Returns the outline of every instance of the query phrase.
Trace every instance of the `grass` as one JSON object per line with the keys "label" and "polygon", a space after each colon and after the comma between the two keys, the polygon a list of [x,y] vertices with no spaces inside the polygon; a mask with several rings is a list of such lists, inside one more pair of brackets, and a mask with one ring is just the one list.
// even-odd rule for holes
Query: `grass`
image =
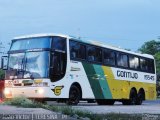
{"label": "grass", "polygon": [[101,114],[94,114],[87,111],[76,110],[74,109],[70,106],[52,106],[38,102],[28,99],[26,97],[20,96],[22,97],[17,97],[10,100],[7,100],[2,104],[6,105],[10,105],[19,107],[30,108],[42,108],[50,110],[55,112],[59,112],[63,114],[68,115],[72,117],[74,117],[76,114],[76,119],[89,118],[87,119],[94,120],[142,120],[142,116],[144,115],[140,114],[122,114],[118,113],[120,114],[115,113]]}

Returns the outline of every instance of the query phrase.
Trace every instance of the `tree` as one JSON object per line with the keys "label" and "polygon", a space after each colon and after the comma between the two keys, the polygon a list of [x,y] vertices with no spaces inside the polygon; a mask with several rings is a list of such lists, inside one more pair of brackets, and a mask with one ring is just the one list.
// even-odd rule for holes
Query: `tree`
{"label": "tree", "polygon": [[160,51],[160,41],[151,40],[151,41],[146,42],[141,46],[142,47],[137,50],[140,51],[143,53],[154,55]]}
{"label": "tree", "polygon": [[160,52],[158,52],[154,55],[156,63],[156,68],[157,74],[159,74],[160,76]]}

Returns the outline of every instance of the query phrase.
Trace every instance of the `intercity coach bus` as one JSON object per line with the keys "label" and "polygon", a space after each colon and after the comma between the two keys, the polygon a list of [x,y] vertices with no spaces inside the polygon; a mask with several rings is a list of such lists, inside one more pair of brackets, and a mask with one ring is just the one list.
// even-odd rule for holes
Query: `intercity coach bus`
{"label": "intercity coach bus", "polygon": [[88,101],[92,100],[96,101],[100,105],[113,105],[115,101],[119,101],[126,105],[141,105],[143,100],[152,100],[156,99],[156,74],[154,58],[152,55],[136,53],[130,51],[124,50],[120,48],[107,45],[98,42],[92,41],[87,41],[75,38],[70,36],[58,34],[36,34],[38,35],[33,35],[18,37],[13,39],[10,48],[8,52],[8,59],[7,68],[5,76],[5,88],[4,93],[6,98],[11,98],[22,95],[28,98],[48,100],[57,100],[62,101],[62,100],[71,105],[77,105],[80,100],[84,100]]}

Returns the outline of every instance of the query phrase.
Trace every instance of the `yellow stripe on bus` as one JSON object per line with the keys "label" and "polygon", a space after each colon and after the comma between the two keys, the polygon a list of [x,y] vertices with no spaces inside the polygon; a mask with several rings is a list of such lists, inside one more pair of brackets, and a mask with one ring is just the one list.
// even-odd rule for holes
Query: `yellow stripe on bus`
{"label": "yellow stripe on bus", "polygon": [[143,88],[145,91],[145,98],[148,100],[156,99],[156,91],[155,84],[148,83],[138,82],[131,81],[121,80],[116,80],[113,74],[113,72],[111,68],[111,67],[102,66],[102,67],[104,71],[105,76],[109,86],[113,99],[129,99],[129,96],[131,88],[135,87],[137,91],[138,92],[140,88]]}

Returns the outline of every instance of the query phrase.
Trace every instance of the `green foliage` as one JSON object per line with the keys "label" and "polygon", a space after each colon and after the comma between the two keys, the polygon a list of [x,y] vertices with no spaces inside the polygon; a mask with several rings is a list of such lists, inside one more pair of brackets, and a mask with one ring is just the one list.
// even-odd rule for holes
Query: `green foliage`
{"label": "green foliage", "polygon": [[59,106],[43,104],[39,102],[34,101],[26,98],[27,97],[21,96],[20,97],[16,97],[12,99],[10,99],[4,102],[3,104],[7,105],[11,105],[20,107],[29,108],[42,108],[50,110],[54,112],[59,112],[63,114],[68,115],[72,118],[77,119],[84,119],[86,118],[92,120],[101,120],[106,119],[110,120],[114,119],[121,120],[140,120],[142,119],[142,115],[140,114],[123,114],[117,113],[119,114],[115,113],[101,114],[94,114],[90,112],[82,110],[77,110],[73,108],[71,107],[73,106]]}
{"label": "green foliage", "polygon": [[0,69],[0,79],[4,79],[5,75],[5,72],[4,71]]}
{"label": "green foliage", "polygon": [[17,106],[26,107],[36,107],[33,102],[33,101],[30,100],[23,96],[19,96],[21,97],[17,97],[10,100],[6,100],[4,103],[4,104]]}
{"label": "green foliage", "polygon": [[151,41],[146,42],[141,46],[142,47],[137,50],[140,51],[143,53],[154,55],[158,52],[159,52],[160,48],[160,41],[151,40]]}
{"label": "green foliage", "polygon": [[158,52],[154,55],[156,63],[156,66],[157,74],[160,74],[160,51]]}

